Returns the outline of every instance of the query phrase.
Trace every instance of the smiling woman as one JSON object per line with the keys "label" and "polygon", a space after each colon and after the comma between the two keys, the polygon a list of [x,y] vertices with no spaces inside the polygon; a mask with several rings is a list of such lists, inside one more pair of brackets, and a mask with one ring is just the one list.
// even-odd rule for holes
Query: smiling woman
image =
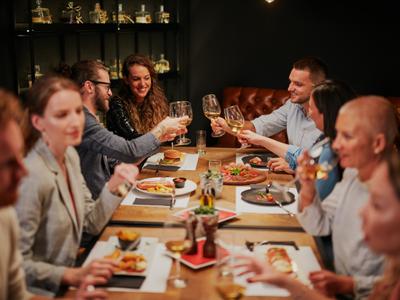
{"label": "smiling woman", "polygon": [[103,188],[97,201],[93,200],[81,172],[79,157],[74,147],[81,143],[84,124],[83,104],[78,87],[71,81],[65,78],[53,76],[44,76],[36,81],[29,93],[27,103],[27,129],[28,151],[25,161],[29,175],[21,182],[19,202],[16,207],[21,229],[20,249],[24,259],[23,265],[28,286],[56,293],[61,285],[69,285],[78,286],[86,275],[92,272],[102,272],[107,279],[112,275],[113,262],[94,262],[88,267],[75,268],[75,261],[83,232],[98,234],[107,222],[122,199],[114,194],[118,187],[126,182],[134,184],[137,170],[133,165],[121,164],[116,167],[114,174]]}
{"label": "smiling woman", "polygon": [[118,96],[112,98],[110,105],[110,109],[107,114],[107,127],[116,134],[130,140],[140,135],[148,132],[168,115],[168,107],[166,98],[162,90],[157,81],[156,74],[152,62],[145,56],[136,54],[128,56],[124,62],[122,71],[123,75],[123,85]]}

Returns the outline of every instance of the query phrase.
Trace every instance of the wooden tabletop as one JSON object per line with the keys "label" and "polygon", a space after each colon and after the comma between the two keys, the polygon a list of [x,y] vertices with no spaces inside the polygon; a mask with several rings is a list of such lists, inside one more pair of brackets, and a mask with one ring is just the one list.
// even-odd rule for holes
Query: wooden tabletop
{"label": "wooden tabletop", "polygon": [[[236,218],[220,225],[229,228],[257,228],[302,231],[301,227],[296,218],[283,214],[266,214],[244,213]],[[237,148],[207,148],[204,156],[199,158],[196,171],[177,171],[173,172],[165,171],[160,171],[156,174],[155,170],[142,169],[139,179],[162,176],[185,177],[193,181],[199,186],[199,174],[208,170],[208,160],[221,160],[222,164],[236,161]],[[161,225],[166,219],[171,212],[170,208],[135,206],[127,206],[121,205],[115,212],[112,218],[111,222],[116,224],[153,225]],[[221,198],[216,200],[216,206],[234,210],[235,208],[235,186],[224,185]],[[292,175],[267,172],[267,178],[264,183],[271,181],[287,182],[293,179]],[[198,187],[190,196],[189,206],[195,206],[199,205],[200,188]],[[180,147],[179,150],[188,153],[195,153],[196,149],[193,147]],[[239,153],[253,153],[260,152],[260,149],[241,149]],[[177,211],[181,209],[176,208],[172,211]]]}
{"label": "wooden tabletop", "polygon": [[[150,299],[161,300],[174,299],[205,299],[209,300],[216,299],[221,299],[215,288],[215,284],[217,280],[217,271],[216,267],[209,267],[198,270],[194,270],[182,265],[182,274],[184,278],[188,279],[188,287],[183,289],[177,289],[172,286],[168,285],[166,292],[162,294],[152,293],[144,293],[136,292],[132,293],[122,292],[109,292],[110,299],[116,299],[120,300],[131,299],[141,299],[145,300]],[[266,240],[273,241],[290,240],[295,242],[300,246],[310,246],[322,266],[321,259],[313,237],[305,233],[299,232],[285,232],[273,230],[263,230],[231,229],[218,229],[218,235],[224,237],[235,235],[234,244],[243,245],[246,240],[253,241],[259,241]],[[163,233],[163,228],[135,227],[135,230],[143,236],[160,238]],[[115,235],[117,231],[128,227],[111,226],[106,228],[100,238],[100,240],[107,240],[111,235]],[[243,297],[242,299],[289,299],[291,298],[273,297]],[[71,297],[75,292],[69,291],[66,296]],[[175,271],[173,267],[171,272]]]}

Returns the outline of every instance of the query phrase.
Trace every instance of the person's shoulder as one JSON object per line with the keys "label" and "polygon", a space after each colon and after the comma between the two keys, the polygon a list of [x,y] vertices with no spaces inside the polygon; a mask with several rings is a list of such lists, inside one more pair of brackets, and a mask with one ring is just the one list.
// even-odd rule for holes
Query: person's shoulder
{"label": "person's shoulder", "polygon": [[0,208],[0,221],[1,227],[5,226],[7,224],[16,224],[16,220],[17,216],[16,215],[15,208],[11,205],[8,206]]}

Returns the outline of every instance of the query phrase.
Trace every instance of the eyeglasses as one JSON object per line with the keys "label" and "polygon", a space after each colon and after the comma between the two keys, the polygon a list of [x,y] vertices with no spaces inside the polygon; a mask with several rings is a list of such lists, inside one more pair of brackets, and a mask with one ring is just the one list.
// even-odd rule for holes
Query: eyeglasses
{"label": "eyeglasses", "polygon": [[106,85],[107,91],[107,92],[110,91],[111,85],[111,83],[109,82],[98,81],[94,80],[90,80],[91,82],[97,85],[100,84]]}

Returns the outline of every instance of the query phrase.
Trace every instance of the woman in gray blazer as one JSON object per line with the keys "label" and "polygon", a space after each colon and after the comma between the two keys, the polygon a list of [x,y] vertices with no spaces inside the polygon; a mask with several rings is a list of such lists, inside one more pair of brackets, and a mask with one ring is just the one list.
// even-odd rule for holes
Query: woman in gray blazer
{"label": "woman in gray blazer", "polygon": [[121,164],[115,169],[115,173],[103,189],[97,201],[93,200],[81,173],[79,158],[74,147],[81,142],[84,123],[84,118],[82,102],[78,87],[67,79],[53,76],[40,78],[31,89],[28,99],[28,118],[26,134],[26,144],[29,151],[25,159],[25,163],[29,174],[22,182],[17,207],[17,212],[21,228],[21,248],[24,259],[24,267],[29,288],[40,293],[50,292],[55,294],[61,285],[78,286],[86,274],[111,276],[114,263],[106,260],[98,260],[86,267],[74,268],[82,233],[99,234],[121,201],[121,197],[116,196],[118,188],[126,182],[134,184],[138,169],[134,165]]}

